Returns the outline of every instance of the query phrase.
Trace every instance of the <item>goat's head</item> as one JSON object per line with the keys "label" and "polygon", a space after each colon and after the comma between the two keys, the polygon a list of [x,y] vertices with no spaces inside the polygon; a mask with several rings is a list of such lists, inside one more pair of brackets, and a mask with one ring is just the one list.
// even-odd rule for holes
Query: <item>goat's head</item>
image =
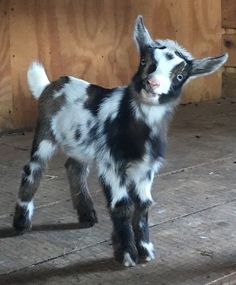
{"label": "goat's head", "polygon": [[214,72],[224,64],[228,58],[227,54],[215,57],[209,57],[201,59],[194,59],[191,54],[172,40],[153,40],[144,24],[142,16],[138,16],[135,24],[134,37],[140,52],[140,61],[139,68],[133,79],[134,87],[140,101],[144,103],[154,105],[166,103],[175,100],[180,96],[183,85],[190,79],[200,76],[206,75]]}

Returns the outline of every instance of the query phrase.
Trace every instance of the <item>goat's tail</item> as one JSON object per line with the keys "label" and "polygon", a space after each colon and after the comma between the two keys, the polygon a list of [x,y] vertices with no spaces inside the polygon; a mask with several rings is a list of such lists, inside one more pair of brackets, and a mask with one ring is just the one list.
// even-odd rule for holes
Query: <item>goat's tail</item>
{"label": "goat's tail", "polygon": [[44,67],[40,63],[35,61],[35,62],[32,63],[28,70],[27,74],[28,84],[34,98],[38,99],[47,85],[51,83],[50,82],[46,74]]}

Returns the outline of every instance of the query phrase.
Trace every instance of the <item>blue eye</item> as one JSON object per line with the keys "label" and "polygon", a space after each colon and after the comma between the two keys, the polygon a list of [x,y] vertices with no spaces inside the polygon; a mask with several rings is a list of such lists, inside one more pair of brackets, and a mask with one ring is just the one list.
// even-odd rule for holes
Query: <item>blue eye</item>
{"label": "blue eye", "polygon": [[183,79],[184,78],[182,74],[178,74],[177,77],[176,77],[179,82],[181,82]]}
{"label": "blue eye", "polygon": [[141,59],[141,64],[142,66],[146,65],[146,63],[145,59]]}

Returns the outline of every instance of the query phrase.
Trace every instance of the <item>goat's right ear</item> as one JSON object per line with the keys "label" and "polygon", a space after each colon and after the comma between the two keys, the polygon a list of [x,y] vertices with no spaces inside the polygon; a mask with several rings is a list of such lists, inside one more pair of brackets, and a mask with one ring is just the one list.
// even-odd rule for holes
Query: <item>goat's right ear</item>
{"label": "goat's right ear", "polygon": [[139,15],[136,20],[135,24],[134,33],[134,39],[136,43],[139,50],[141,51],[144,47],[148,45],[152,45],[153,41],[147,29],[144,24],[143,17],[140,15]]}

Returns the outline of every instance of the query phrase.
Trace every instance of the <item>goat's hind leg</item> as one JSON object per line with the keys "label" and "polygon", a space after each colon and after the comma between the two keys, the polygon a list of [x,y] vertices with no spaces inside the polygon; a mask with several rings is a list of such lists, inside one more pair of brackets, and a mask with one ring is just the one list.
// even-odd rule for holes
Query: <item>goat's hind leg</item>
{"label": "goat's hind leg", "polygon": [[88,164],[80,162],[72,158],[70,158],[66,161],[65,165],[69,182],[72,199],[73,205],[77,211],[80,224],[81,227],[91,227],[98,222],[96,213],[91,196],[90,196],[88,187],[87,183],[88,169]]}
{"label": "goat's hind leg", "polygon": [[56,145],[52,140],[46,139],[39,139],[40,135],[36,133],[33,143],[31,154],[31,158],[29,162],[24,166],[23,171],[21,182],[18,195],[18,199],[15,208],[13,223],[14,227],[19,234],[22,234],[27,231],[31,230],[31,221],[33,213],[33,198],[39,186],[42,175],[48,161],[56,150]]}

